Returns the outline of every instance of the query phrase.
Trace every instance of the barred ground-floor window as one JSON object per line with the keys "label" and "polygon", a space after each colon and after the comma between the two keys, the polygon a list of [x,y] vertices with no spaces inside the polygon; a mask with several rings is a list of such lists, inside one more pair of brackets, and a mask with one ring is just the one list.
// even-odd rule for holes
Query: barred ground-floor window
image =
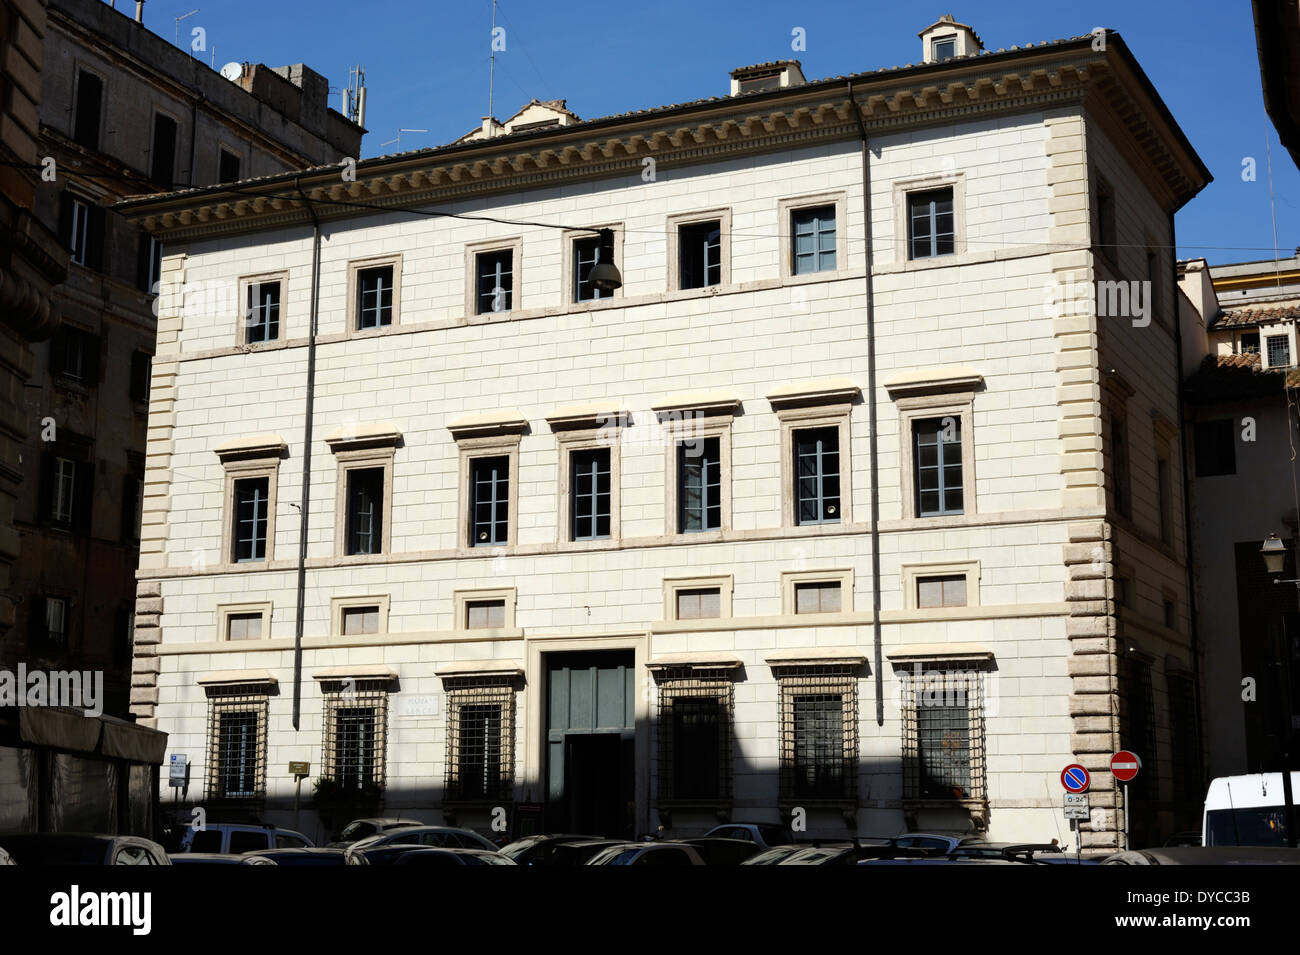
{"label": "barred ground-floor window", "polygon": [[911,800],[981,801],[987,799],[984,721],[984,672],[961,662],[931,661],[903,673],[903,748],[904,798]]}
{"label": "barred ground-floor window", "polygon": [[268,697],[265,685],[206,686],[208,698],[208,749],[206,791],[208,800],[259,800],[265,797]]}
{"label": "barred ground-floor window", "polygon": [[796,664],[773,664],[773,672],[779,684],[780,747],[780,799],[785,804],[811,803],[848,804],[856,803],[858,748],[857,672],[861,662],[801,662]]}
{"label": "barred ground-floor window", "polygon": [[493,674],[469,677],[444,677],[447,705],[445,791],[444,800],[450,802],[507,802],[512,799],[514,774],[516,674]]}
{"label": "barred ground-floor window", "polygon": [[333,781],[340,791],[376,791],[384,788],[388,698],[387,681],[372,680],[323,681],[322,688],[324,703],[322,760],[324,777]]}
{"label": "barred ground-floor window", "polygon": [[732,794],[733,683],[728,666],[673,666],[655,667],[658,718],[656,722],[658,798],[661,806],[702,806],[717,807],[730,805]]}

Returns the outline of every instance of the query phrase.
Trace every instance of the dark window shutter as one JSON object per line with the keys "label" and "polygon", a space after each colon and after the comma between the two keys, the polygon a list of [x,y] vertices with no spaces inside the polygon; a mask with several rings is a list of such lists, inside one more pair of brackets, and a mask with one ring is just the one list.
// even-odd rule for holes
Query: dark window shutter
{"label": "dark window shutter", "polygon": [[51,524],[54,495],[55,463],[55,454],[47,451],[42,454],[40,473],[38,516],[38,522],[42,524]]}
{"label": "dark window shutter", "polygon": [[58,234],[65,247],[71,250],[72,242],[73,198],[66,190],[60,197],[59,220],[59,229]]}
{"label": "dark window shutter", "polygon": [[94,475],[95,468],[93,462],[77,462],[75,472],[75,482],[73,506],[73,527],[78,533],[89,534],[91,529]]}
{"label": "dark window shutter", "polygon": [[138,235],[136,273],[136,284],[139,289],[146,292],[150,292],[149,278],[151,251],[151,236],[147,233],[142,232]]}
{"label": "dark window shutter", "polygon": [[106,228],[105,211],[101,206],[90,206],[87,233],[86,265],[90,268],[97,270],[102,270],[104,266],[106,242]]}

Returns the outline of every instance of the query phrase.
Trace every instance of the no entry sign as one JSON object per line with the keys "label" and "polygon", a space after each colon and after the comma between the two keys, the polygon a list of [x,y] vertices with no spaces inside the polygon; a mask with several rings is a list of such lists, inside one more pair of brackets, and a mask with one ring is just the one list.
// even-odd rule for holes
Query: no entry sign
{"label": "no entry sign", "polygon": [[1070,764],[1062,771],[1061,778],[1062,785],[1070,793],[1082,793],[1088,791],[1090,784],[1090,775],[1084,767],[1078,764]]}
{"label": "no entry sign", "polygon": [[1129,782],[1137,776],[1141,766],[1140,760],[1136,754],[1130,751],[1118,751],[1112,757],[1110,763],[1110,770],[1114,778],[1121,782]]}

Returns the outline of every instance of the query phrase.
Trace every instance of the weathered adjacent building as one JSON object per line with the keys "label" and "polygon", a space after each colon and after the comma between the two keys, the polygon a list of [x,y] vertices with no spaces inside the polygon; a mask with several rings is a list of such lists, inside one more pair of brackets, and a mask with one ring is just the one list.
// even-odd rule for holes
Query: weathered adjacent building
{"label": "weathered adjacent building", "polygon": [[1116,748],[1140,748],[1151,788],[1139,795],[1142,842],[1195,819],[1202,781],[1184,527],[1172,216],[1210,177],[1121,38],[1112,32],[988,53],[970,28],[945,18],[923,31],[921,64],[810,82],[794,62],[736,71],[730,96],[599,119],[549,122],[359,164],[354,183],[337,168],[129,201],[117,208],[164,243],[159,349],[152,370],[132,711],[163,730],[194,767],[187,802],[286,820],[293,800],[289,761],[308,761],[328,823],[364,806],[477,826],[537,806],[553,831],[696,833],[721,818],[806,821],[809,835],[892,834],[908,826],[980,830],[997,839],[1073,841],[1062,818],[1059,772],[1076,759],[1095,771],[1084,848],[1101,852],[1121,842],[1125,807],[1105,768]]}
{"label": "weathered adjacent building", "polygon": [[149,367],[157,333],[154,299],[162,246],[110,209],[123,196],[231,181],[335,162],[358,153],[362,129],[327,107],[327,81],[301,65],[275,70],[252,64],[233,82],[100,0],[51,0],[40,81],[39,137],[26,161],[43,164],[28,206],[38,221],[57,234],[71,259],[67,280],[40,301],[63,317],[57,334],[35,347],[31,378],[19,404],[25,479],[16,491],[15,516],[23,554],[5,591],[14,602],[15,628],[0,638],[0,668],[13,669],[18,661],[48,669],[89,668],[106,672],[107,713],[128,714],[131,633],[147,430]]}

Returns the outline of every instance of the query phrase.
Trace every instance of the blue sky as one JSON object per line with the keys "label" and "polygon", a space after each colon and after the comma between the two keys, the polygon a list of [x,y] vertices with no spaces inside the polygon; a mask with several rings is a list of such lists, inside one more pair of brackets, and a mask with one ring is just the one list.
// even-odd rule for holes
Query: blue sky
{"label": "blue sky", "polygon": [[[506,28],[506,51],[497,55],[495,115],[504,119],[530,99],[567,99],[570,110],[589,118],[727,93],[730,69],[762,60],[798,57],[810,79],[915,62],[920,54],[917,32],[947,11],[975,28],[989,49],[1078,35],[1100,25],[1120,31],[1216,180],[1176,218],[1180,257],[1202,255],[1212,263],[1272,258],[1273,236],[1265,145],[1271,143],[1278,246],[1284,257],[1300,246],[1300,172],[1280,145],[1263,107],[1250,4],[1242,0],[1194,0],[1190,2],[1097,0],[1088,7],[1034,0],[928,5],[867,0],[822,2],[659,0],[599,3],[593,0],[500,0],[497,24]],[[198,6],[201,12],[182,22],[182,44],[189,28],[203,26],[217,65],[237,59],[274,65],[303,61],[340,87],[346,86],[349,66],[365,66],[369,92],[365,157],[395,151],[398,127],[429,129],[402,135],[402,150],[447,143],[476,126],[487,111],[491,0],[400,2],[393,0],[313,0],[309,3],[258,0],[148,0],[145,24],[168,40],[174,36],[174,18]],[[807,50],[791,53],[793,28],[805,30]],[[1256,181],[1242,181],[1243,157],[1256,159]],[[131,0],[118,0],[119,9],[134,10]]]}

